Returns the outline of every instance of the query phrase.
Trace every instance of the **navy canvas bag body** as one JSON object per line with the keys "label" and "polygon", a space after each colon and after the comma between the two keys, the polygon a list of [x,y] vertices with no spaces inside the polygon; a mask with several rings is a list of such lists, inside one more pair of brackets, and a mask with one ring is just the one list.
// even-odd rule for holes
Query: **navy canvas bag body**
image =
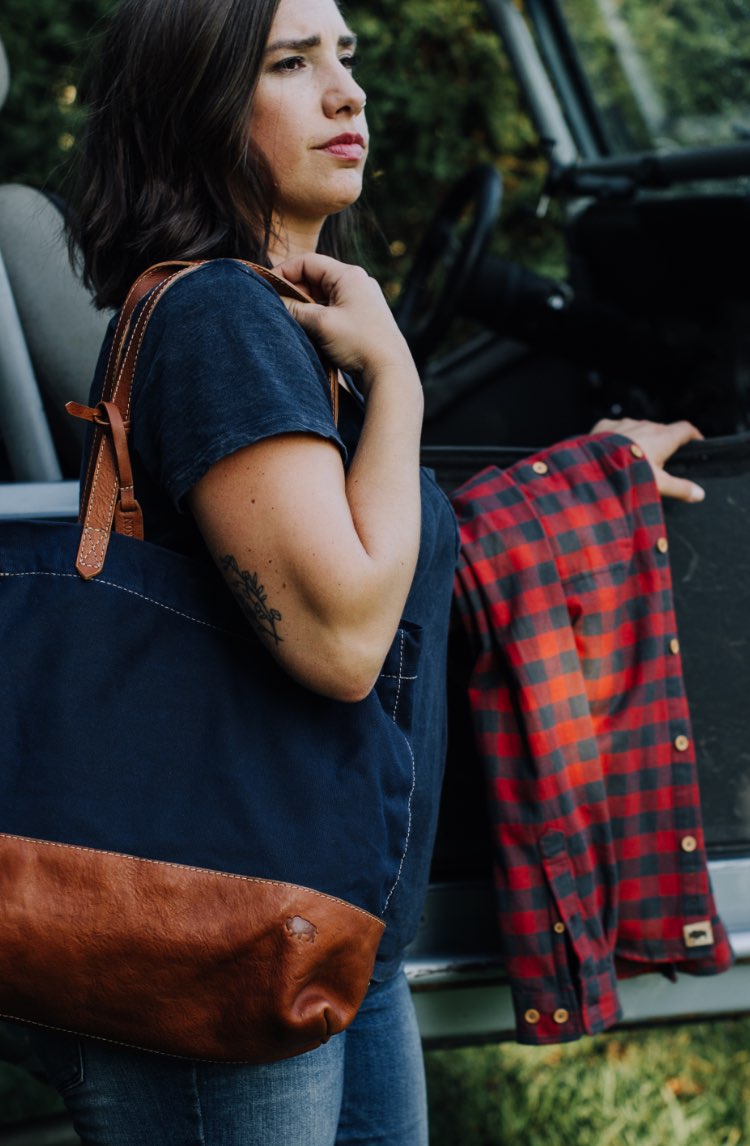
{"label": "navy canvas bag body", "polygon": [[[403,622],[373,692],[361,702],[350,705],[317,695],[291,680],[262,647],[211,561],[189,558],[144,541],[126,451],[131,386],[144,329],[161,293],[195,266],[164,263],[139,279],[121,313],[102,401],[95,410],[71,404],[73,412],[97,423],[82,497],[82,523],[11,522],[0,524],[0,728],[0,1015],[173,1055],[226,1061],[272,1062],[313,1048],[350,1023],[367,989],[388,906],[407,848],[414,765],[409,738],[420,631]],[[257,608],[264,609],[263,588],[255,585]]]}

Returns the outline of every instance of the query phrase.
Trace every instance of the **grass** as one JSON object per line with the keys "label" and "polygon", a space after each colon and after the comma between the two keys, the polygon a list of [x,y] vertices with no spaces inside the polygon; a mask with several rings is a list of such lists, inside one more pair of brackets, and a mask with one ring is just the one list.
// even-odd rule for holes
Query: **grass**
{"label": "grass", "polygon": [[432,1052],[426,1055],[431,1123],[431,1146],[735,1146],[750,1145],[750,1018],[642,1031],[614,1033],[561,1046],[534,1049],[515,1044]]}

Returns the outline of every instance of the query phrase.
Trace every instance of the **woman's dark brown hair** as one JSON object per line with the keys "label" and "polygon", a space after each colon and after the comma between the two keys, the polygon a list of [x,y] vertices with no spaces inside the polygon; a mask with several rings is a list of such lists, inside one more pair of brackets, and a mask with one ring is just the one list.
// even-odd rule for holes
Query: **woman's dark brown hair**
{"label": "woman's dark brown hair", "polygon": [[[266,164],[248,139],[251,106],[268,36],[280,0],[122,0],[106,30],[95,74],[84,97],[89,111],[77,159],[75,211],[71,225],[72,245],[82,252],[84,278],[100,307],[119,306],[133,280],[149,265],[164,259],[242,257],[265,263],[272,224],[273,186]],[[318,248],[323,252],[341,258],[352,228],[350,209],[326,221]]]}

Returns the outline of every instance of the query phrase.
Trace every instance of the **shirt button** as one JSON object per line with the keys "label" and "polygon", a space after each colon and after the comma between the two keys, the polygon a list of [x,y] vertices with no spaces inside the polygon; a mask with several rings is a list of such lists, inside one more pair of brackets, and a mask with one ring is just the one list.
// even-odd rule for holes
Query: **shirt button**
{"label": "shirt button", "polygon": [[668,552],[669,546],[668,541],[666,537],[659,537],[656,543],[656,548],[660,553],[665,554]]}
{"label": "shirt button", "polygon": [[672,638],[669,643],[669,647],[670,651],[673,655],[677,655],[680,651],[680,641],[676,638]]}
{"label": "shirt button", "polygon": [[687,853],[692,853],[698,848],[698,842],[694,836],[684,836],[680,843],[680,846],[683,851]]}
{"label": "shirt button", "polygon": [[674,741],[674,746],[678,752],[683,752],[687,751],[690,745],[690,742],[687,736],[683,735],[678,735]]}
{"label": "shirt button", "polygon": [[563,922],[559,921],[554,924],[553,929],[556,934],[561,934],[565,933],[566,928]]}
{"label": "shirt button", "polygon": [[531,1025],[539,1024],[541,1016],[538,1010],[531,1008],[524,1013],[524,1020]]}
{"label": "shirt button", "polygon": [[644,452],[641,447],[636,444],[632,444],[630,447],[631,454],[636,458],[640,459],[644,457]]}
{"label": "shirt button", "polygon": [[569,1013],[565,1008],[560,1008],[553,1013],[553,1020],[556,1024],[561,1025],[567,1022],[570,1017]]}
{"label": "shirt button", "polygon": [[549,466],[542,461],[535,461],[532,466],[533,471],[538,475],[543,475],[547,474],[549,470]]}

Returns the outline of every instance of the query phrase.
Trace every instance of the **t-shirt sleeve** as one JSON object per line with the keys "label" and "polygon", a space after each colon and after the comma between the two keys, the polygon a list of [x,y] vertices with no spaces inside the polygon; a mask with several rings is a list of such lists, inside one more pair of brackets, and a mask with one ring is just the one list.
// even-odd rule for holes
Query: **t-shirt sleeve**
{"label": "t-shirt sleeve", "polygon": [[133,395],[133,445],[142,463],[178,508],[184,497],[214,463],[241,448],[270,436],[296,432],[313,434],[336,443],[346,461],[346,449],[333,421],[328,379],[311,342],[287,311],[273,288],[247,268],[227,259],[203,266],[168,290],[153,312],[140,353]]}

